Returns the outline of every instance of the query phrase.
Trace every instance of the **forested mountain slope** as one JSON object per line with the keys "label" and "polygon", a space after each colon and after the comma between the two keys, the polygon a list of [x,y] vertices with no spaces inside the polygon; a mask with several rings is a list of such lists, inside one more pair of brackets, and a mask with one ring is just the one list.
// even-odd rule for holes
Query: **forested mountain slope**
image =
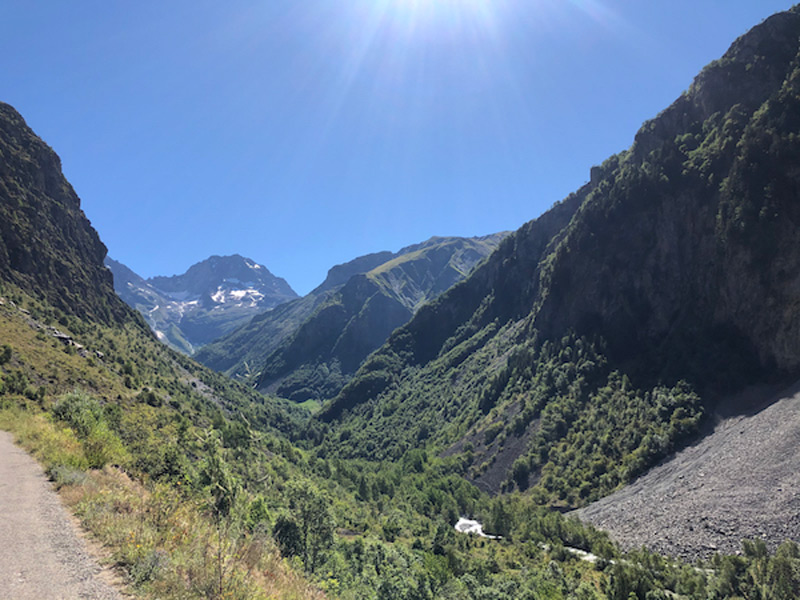
{"label": "forested mountain slope", "polygon": [[336,394],[370,352],[379,347],[394,329],[407,322],[418,308],[464,278],[478,262],[490,254],[506,234],[502,233],[478,238],[434,238],[422,243],[404,248],[397,253],[375,253],[332,268],[324,282],[307,296],[276,308],[198,353],[197,359],[211,367],[239,376],[251,375],[258,388],[297,401],[326,399]]}
{"label": "forested mountain slope", "polygon": [[375,353],[321,415],[335,426],[326,443],[331,452],[347,455],[393,456],[427,439],[437,447],[469,457],[469,477],[489,489],[535,486],[535,493],[554,503],[576,505],[603,494],[636,476],[695,432],[703,409],[723,393],[763,379],[788,379],[800,368],[800,252],[800,168],[800,63],[799,59],[800,11],[796,8],[772,17],[736,41],[722,58],[707,66],[675,104],[641,127],[631,148],[592,170],[592,182],[507,238],[495,254],[468,279],[422,309]]}
{"label": "forested mountain slope", "polygon": [[[0,428],[12,430],[19,442],[36,455],[80,521],[106,547],[124,581],[142,598],[321,599],[327,597],[386,599],[516,597],[545,588],[562,597],[581,586],[585,598],[603,598],[613,578],[537,544],[578,544],[610,558],[617,552],[605,536],[521,501],[513,512],[491,500],[458,476],[459,461],[430,458],[421,451],[394,465],[322,459],[311,451],[320,429],[305,418],[305,411],[263,396],[201,366],[157,341],[137,314],[114,296],[97,237],[81,214],[76,195],[67,220],[50,222],[53,215],[62,216],[58,199],[48,195],[39,183],[51,179],[67,185],[52,169],[32,170],[36,178],[11,177],[20,194],[4,199],[4,246],[13,256],[0,275]],[[483,540],[457,534],[452,526],[459,514],[475,514],[521,540],[520,546],[487,547]],[[0,144],[5,149],[21,136],[29,140],[18,148],[22,155],[41,149],[41,143],[15,113],[7,111],[16,127],[0,126]],[[56,266],[76,279],[46,277],[61,254],[38,247],[40,230],[48,231],[53,250],[73,244],[75,263]],[[666,583],[653,581],[646,588],[661,589]],[[92,277],[104,285],[86,288]]]}

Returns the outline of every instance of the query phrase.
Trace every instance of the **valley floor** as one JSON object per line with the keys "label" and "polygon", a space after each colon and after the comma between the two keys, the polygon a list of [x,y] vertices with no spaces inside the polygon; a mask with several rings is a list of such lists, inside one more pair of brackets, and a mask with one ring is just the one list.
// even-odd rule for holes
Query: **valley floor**
{"label": "valley floor", "polygon": [[69,598],[89,598],[101,600],[119,600],[123,597],[106,582],[111,576],[102,569],[88,552],[74,525],[38,464],[21,449],[13,444],[11,434],[0,431],[0,597],[21,600],[39,600]]}
{"label": "valley floor", "polygon": [[799,382],[778,393],[763,387],[733,399],[737,409],[718,417],[712,432],[694,445],[683,450],[627,487],[576,512],[581,519],[607,531],[626,549],[645,547],[656,552],[691,560],[708,556],[715,552],[733,554],[740,551],[742,538],[763,538],[772,549],[785,540],[800,541],[800,386]]}

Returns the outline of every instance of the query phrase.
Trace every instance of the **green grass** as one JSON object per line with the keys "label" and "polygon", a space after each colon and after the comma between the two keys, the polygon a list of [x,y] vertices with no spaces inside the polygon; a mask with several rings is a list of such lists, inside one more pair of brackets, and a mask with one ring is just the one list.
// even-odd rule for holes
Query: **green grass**
{"label": "green grass", "polygon": [[318,412],[322,405],[320,401],[313,399],[309,399],[303,402],[297,403],[297,406],[308,412],[313,415]]}

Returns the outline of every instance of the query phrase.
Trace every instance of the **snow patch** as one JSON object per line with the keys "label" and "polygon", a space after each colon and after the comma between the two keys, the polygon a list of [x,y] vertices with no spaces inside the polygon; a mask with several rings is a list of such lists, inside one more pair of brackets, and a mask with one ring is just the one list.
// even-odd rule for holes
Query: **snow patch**
{"label": "snow patch", "polygon": [[210,296],[216,304],[222,304],[231,302],[235,302],[240,306],[244,301],[248,301],[250,305],[254,305],[264,298],[264,294],[258,290],[253,288],[241,289],[233,289],[225,290],[220,286],[216,292]]}

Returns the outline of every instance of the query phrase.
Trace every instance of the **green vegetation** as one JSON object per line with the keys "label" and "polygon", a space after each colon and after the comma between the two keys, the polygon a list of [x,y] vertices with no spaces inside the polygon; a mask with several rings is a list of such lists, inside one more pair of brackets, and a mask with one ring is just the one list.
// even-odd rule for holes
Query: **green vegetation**
{"label": "green vegetation", "polygon": [[[345,600],[526,599],[534,600],[789,599],[800,592],[800,550],[789,541],[770,554],[761,541],[744,542],[742,556],[717,556],[693,567],[642,551],[623,554],[605,534],[559,513],[607,494],[643,472],[697,432],[710,391],[736,388],[751,380],[797,370],[799,331],[791,273],[798,273],[796,183],[799,81],[797,18],[791,27],[771,29],[706,70],[687,95],[640,131],[631,150],[609,159],[583,188],[510,237],[467,279],[418,311],[415,318],[391,335],[316,418],[293,403],[263,396],[160,345],[111,294],[98,262],[103,250],[61,177],[54,186],[67,195],[53,198],[26,174],[48,166],[21,147],[10,147],[13,193],[3,194],[0,242],[19,246],[0,254],[0,423],[37,455],[85,525],[102,541],[137,595],[154,598],[341,598]],[[409,265],[399,260],[391,268],[344,278],[316,301],[299,301],[260,319],[292,341],[268,360],[267,370],[282,371],[302,401],[341,385],[367,352],[337,355],[344,326],[357,322],[368,332],[395,283],[390,274]],[[65,202],[73,224],[87,236],[61,264],[54,250],[61,226],[52,220],[43,240],[32,217]],[[476,518],[501,540],[460,535],[452,527],[461,515]],[[743,90],[738,104],[711,86],[716,77]],[[26,252],[39,271],[23,273],[8,261]],[[324,340],[324,352],[308,357],[309,339]],[[56,168],[53,154],[32,138],[29,142]],[[237,341],[257,334],[256,319]],[[267,377],[248,364],[249,380]],[[761,310],[766,297],[782,310]]]}
{"label": "green vegetation", "polygon": [[46,467],[66,504],[77,514],[85,528],[105,546],[112,564],[124,573],[127,581],[139,596],[151,598],[225,598],[238,599],[279,598],[287,600],[323,598],[323,594],[286,566],[270,537],[259,530],[246,536],[232,527],[219,527],[212,508],[212,492],[186,493],[182,485],[132,479],[119,467],[106,466],[101,470],[84,471],[89,461],[74,429],[29,407],[21,410],[15,403],[6,400],[0,414],[0,427],[12,430],[19,442],[36,455]]}
{"label": "green vegetation", "polygon": [[[0,426],[13,429],[19,440],[44,462],[65,499],[87,528],[107,546],[112,560],[140,596],[156,598],[367,598],[396,599],[445,598],[646,599],[676,597],[701,600],[738,597],[784,600],[795,597],[800,585],[800,550],[788,541],[771,556],[761,542],[745,542],[742,557],[716,557],[697,567],[681,565],[642,551],[622,556],[605,535],[548,511],[519,493],[488,500],[453,472],[453,463],[413,452],[400,464],[383,468],[374,463],[315,460],[307,478],[286,478],[282,492],[263,485],[258,495],[251,495],[254,487],[240,472],[231,450],[212,434],[197,443],[205,454],[194,479],[183,477],[176,481],[133,478],[116,466],[88,471],[80,434],[95,405],[87,395],[69,395],[63,399],[79,417],[71,425],[45,415],[23,398],[4,398]],[[505,537],[498,542],[455,533],[445,515],[472,507],[490,530]],[[602,557],[595,564],[581,560],[568,547],[584,548]],[[310,586],[298,573],[304,569],[317,586]]]}
{"label": "green vegetation", "polygon": [[[332,429],[318,452],[342,456],[384,459],[403,456],[408,449],[425,443],[437,451],[460,456],[463,474],[474,480],[485,481],[494,491],[530,488],[537,501],[574,508],[607,494],[633,479],[668,454],[697,431],[702,413],[699,397],[685,381],[671,386],[657,385],[644,389],[635,387],[625,375],[612,371],[599,343],[572,334],[556,342],[542,340],[535,331],[524,344],[514,343],[509,331],[501,332],[476,353],[471,350],[495,331],[491,326],[424,367],[410,370],[375,401],[352,408]],[[504,469],[503,457],[512,448],[513,460]],[[371,382],[376,376],[390,377],[387,371],[371,370]],[[374,356],[369,364],[374,367],[382,357]],[[369,384],[358,378],[351,386]]]}
{"label": "green vegetation", "polygon": [[384,253],[360,258],[331,270],[329,280],[305,298],[294,301],[255,319],[251,323],[201,350],[197,355],[199,362],[256,384],[259,389],[271,389],[279,396],[298,402],[313,400],[320,402],[333,397],[341,390],[367,356],[382,344],[393,330],[408,321],[418,308],[464,278],[480,260],[488,256],[506,234],[502,233],[479,238],[433,238],[423,243],[403,249],[398,254]]}
{"label": "green vegetation", "polygon": [[[2,394],[2,426],[16,431],[19,439],[38,455],[88,529],[107,545],[114,561],[137,592],[148,597],[313,597],[322,593],[341,598],[479,598],[489,593],[502,597],[566,597],[580,589],[583,598],[604,598],[612,575],[561,550],[564,545],[578,546],[611,559],[620,556],[606,536],[538,506],[529,498],[518,495],[491,500],[462,478],[463,457],[438,458],[420,449],[406,453],[401,462],[385,464],[328,458],[292,445],[281,430],[263,423],[275,422],[291,436],[308,429],[299,418],[267,416],[274,408],[265,400],[251,408],[247,422],[232,410],[247,392],[231,382],[216,388],[215,376],[136,331],[70,322],[69,334],[88,349],[104,343],[103,359],[68,351],[62,342],[43,336],[19,307],[42,318],[49,313],[45,306],[10,288],[4,289],[18,307],[4,306],[0,324],[12,350],[2,373],[22,373],[28,381],[47,381],[44,395],[30,385]],[[462,514],[475,515],[506,538],[497,542],[456,534],[452,524]],[[300,577],[303,573],[320,591],[315,591]]]}

